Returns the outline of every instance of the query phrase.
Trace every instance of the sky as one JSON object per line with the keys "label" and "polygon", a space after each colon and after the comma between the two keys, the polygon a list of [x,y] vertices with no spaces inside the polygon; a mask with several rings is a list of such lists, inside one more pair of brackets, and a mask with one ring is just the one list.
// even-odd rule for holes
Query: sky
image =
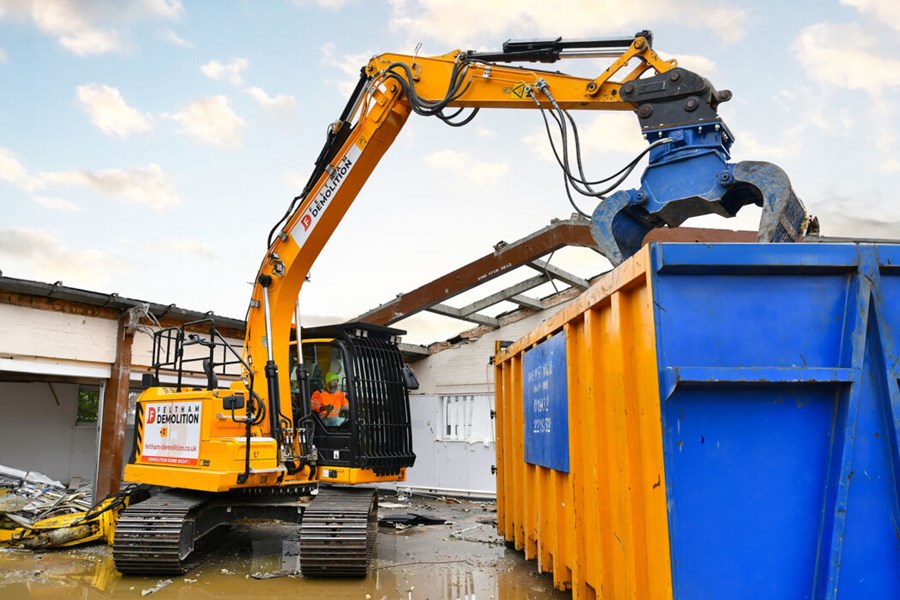
{"label": "sky", "polygon": [[[506,39],[620,37],[652,29],[655,50],[734,94],[718,111],[735,135],[731,161],[764,160],[784,168],[807,210],[819,218],[824,236],[900,237],[900,168],[898,94],[900,87],[900,4],[894,0],[774,1],[658,1],[494,0],[293,0],[246,1],[118,0],[0,0],[0,271],[6,276],[64,285],[243,319],[269,231],[308,179],[330,123],[338,118],[363,66],[377,53],[441,55],[455,49],[497,50]],[[512,242],[572,213],[538,111],[483,111],[466,127],[452,129],[435,119],[413,115],[371,177],[314,266],[300,299],[305,324],[348,320],[488,253],[499,240]],[[601,177],[616,171],[646,147],[632,113],[577,112],[588,174]],[[411,331],[406,341],[428,344],[468,327],[443,317],[419,317],[397,324]],[[604,272],[610,265],[589,250],[555,254],[551,263],[584,275]],[[755,230],[760,213],[751,207],[732,220],[704,216],[689,225]],[[580,59],[558,63],[553,68],[589,78],[601,73],[609,61]],[[582,198],[580,207],[589,214],[595,207]],[[636,175],[622,187],[639,186]]]}

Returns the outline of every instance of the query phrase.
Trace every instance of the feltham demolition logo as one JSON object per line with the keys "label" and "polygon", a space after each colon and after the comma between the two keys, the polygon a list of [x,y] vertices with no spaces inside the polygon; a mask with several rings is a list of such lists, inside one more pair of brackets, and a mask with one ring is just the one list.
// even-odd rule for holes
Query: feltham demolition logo
{"label": "feltham demolition logo", "polygon": [[149,407],[146,425],[157,424],[161,425],[184,424],[194,424],[199,423],[199,413],[193,412],[183,413],[185,412],[157,413],[156,407]]}
{"label": "feltham demolition logo", "polygon": [[318,218],[341,185],[346,175],[353,166],[354,163],[350,156],[344,156],[339,166],[335,167],[330,179],[327,184],[317,195],[315,199],[300,220],[300,224],[304,227],[304,231],[308,231],[312,225],[314,219]]}

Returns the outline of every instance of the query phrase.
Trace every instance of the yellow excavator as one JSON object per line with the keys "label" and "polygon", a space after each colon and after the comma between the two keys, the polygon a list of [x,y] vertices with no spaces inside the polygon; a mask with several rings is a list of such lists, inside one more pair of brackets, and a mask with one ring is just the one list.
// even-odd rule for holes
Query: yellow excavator
{"label": "yellow excavator", "polygon": [[[127,481],[165,488],[163,492],[128,507],[120,513],[112,548],[117,569],[126,574],[182,572],[190,568],[202,540],[217,527],[244,518],[271,518],[301,523],[301,570],[306,577],[365,576],[371,558],[377,526],[377,495],[374,484],[401,481],[414,462],[408,393],[417,384],[398,351],[399,330],[360,323],[305,329],[297,313],[299,293],[315,259],[412,112],[457,126],[467,124],[481,108],[527,109],[541,112],[548,127],[560,130],[554,146],[570,199],[572,190],[599,202],[591,217],[598,249],[616,265],[639,248],[645,233],[657,226],[676,226],[693,215],[714,213],[732,217],[743,204],[762,205],[761,241],[793,240],[813,226],[780,170],[767,163],[727,163],[733,137],[715,110],[731,93],[716,91],[707,80],[654,53],[650,31],[627,38],[569,41],[560,39],[507,42],[498,53],[458,51],[432,57],[385,54],[371,58],[340,118],[331,125],[309,181],[271,231],[251,296],[243,348],[230,347],[210,320],[162,330],[155,335],[153,372],[145,376],[146,389],[137,400],[134,449],[124,472]],[[570,110],[633,110],[648,141],[648,149],[609,180],[593,181],[584,174],[577,131]],[[535,63],[550,63],[570,57],[607,57],[611,63],[597,77],[585,78],[534,68]],[[610,194],[648,153],[649,161],[640,189]],[[227,390],[219,388],[218,379],[231,368],[241,375]],[[186,373],[205,371],[207,385],[191,386]],[[166,375],[175,383],[161,384]]]}

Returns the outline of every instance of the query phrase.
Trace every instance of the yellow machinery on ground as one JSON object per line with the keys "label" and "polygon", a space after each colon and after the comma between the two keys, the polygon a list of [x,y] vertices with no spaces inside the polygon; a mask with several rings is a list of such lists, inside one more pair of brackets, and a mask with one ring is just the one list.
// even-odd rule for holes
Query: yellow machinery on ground
{"label": "yellow machinery on ground", "polygon": [[78,512],[41,519],[29,525],[25,525],[12,529],[0,529],[0,545],[5,545],[33,549],[59,548],[101,541],[112,544],[119,513],[126,508],[133,499],[141,499],[142,495],[130,490],[111,496],[98,503],[88,511]]}
{"label": "yellow machinery on ground", "polygon": [[[748,202],[764,206],[761,239],[795,238],[809,224],[801,205],[783,184],[773,194],[765,163],[727,165],[732,136],[715,110],[731,93],[716,91],[708,81],[653,52],[649,31],[630,38],[569,42],[562,40],[508,42],[501,53],[457,52],[431,57],[386,54],[374,57],[362,71],[359,84],[338,120],[332,125],[308,183],[270,233],[251,296],[243,349],[231,349],[209,321],[157,332],[154,347],[154,371],[137,403],[134,450],[125,471],[125,480],[172,488],[121,512],[113,549],[117,568],[126,573],[176,572],[189,568],[196,543],[221,524],[249,516],[301,521],[301,568],[306,576],[364,576],[374,543],[377,504],[374,489],[350,486],[403,480],[414,460],[407,389],[414,383],[397,347],[398,330],[355,323],[311,330],[301,329],[296,313],[299,292],[314,261],[411,112],[439,118],[452,126],[465,125],[480,108],[531,109],[550,115],[560,129],[563,149],[555,148],[569,188],[601,202],[592,216],[598,247],[615,265],[639,246],[644,234],[653,227],[678,225],[690,216],[713,212],[729,217]],[[575,126],[568,110],[634,110],[650,146],[608,183],[589,181],[583,171]],[[612,63],[594,79],[503,63],[551,62],[572,56],[609,57]],[[350,408],[341,422],[323,419],[311,409],[313,398],[335,374]],[[651,156],[641,189],[607,196],[647,154]],[[200,388],[186,385],[183,374],[201,359],[209,382]],[[227,390],[219,389],[216,375],[229,368],[240,369],[241,379]],[[679,177],[676,193],[663,184]],[[163,387],[164,375],[176,381]]]}

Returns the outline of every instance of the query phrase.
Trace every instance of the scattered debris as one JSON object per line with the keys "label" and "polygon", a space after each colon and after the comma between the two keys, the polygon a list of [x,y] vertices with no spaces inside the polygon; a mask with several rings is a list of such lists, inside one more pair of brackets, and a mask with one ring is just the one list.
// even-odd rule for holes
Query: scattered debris
{"label": "scattered debris", "polygon": [[246,577],[251,578],[258,580],[272,579],[277,578],[295,576],[299,574],[298,572],[282,570],[280,571],[268,572],[264,573],[260,572],[252,573]]}
{"label": "scattered debris", "polygon": [[453,532],[450,535],[451,538],[456,537],[460,537],[463,533],[477,529],[478,529],[482,526],[479,525],[475,525],[464,529]]}
{"label": "scattered debris", "polygon": [[82,484],[71,490],[61,483],[37,472],[28,472],[0,465],[0,529],[15,529],[21,527],[30,527],[37,521],[59,516],[87,511],[91,508],[92,489],[90,484]]}
{"label": "scattered debris", "polygon": [[424,525],[437,525],[446,524],[445,520],[424,515],[412,513],[406,513],[402,514],[397,514],[387,515],[379,519],[379,525],[387,527],[391,526],[400,529],[404,529],[415,526]]}
{"label": "scattered debris", "polygon": [[147,493],[138,486],[126,486],[119,492],[110,495],[95,505],[91,505],[92,489],[91,484],[81,484],[79,480],[71,481],[68,487],[39,473],[22,471],[0,465],[0,544],[35,550],[81,545],[99,541],[111,542],[118,514],[134,499]]}
{"label": "scattered debris", "polygon": [[404,509],[409,507],[411,493],[407,490],[403,490],[398,488],[395,495],[392,497],[382,497],[378,504],[379,508],[384,509]]}
{"label": "scattered debris", "polygon": [[161,590],[172,584],[174,580],[168,579],[164,580],[160,580],[154,587],[147,589],[142,590],[141,593],[142,596],[146,596],[152,594]]}
{"label": "scattered debris", "polygon": [[505,542],[503,538],[497,534],[496,530],[492,527],[485,527],[484,522],[479,524],[455,531],[449,535],[449,539],[470,542],[483,543],[491,546],[504,544]]}

